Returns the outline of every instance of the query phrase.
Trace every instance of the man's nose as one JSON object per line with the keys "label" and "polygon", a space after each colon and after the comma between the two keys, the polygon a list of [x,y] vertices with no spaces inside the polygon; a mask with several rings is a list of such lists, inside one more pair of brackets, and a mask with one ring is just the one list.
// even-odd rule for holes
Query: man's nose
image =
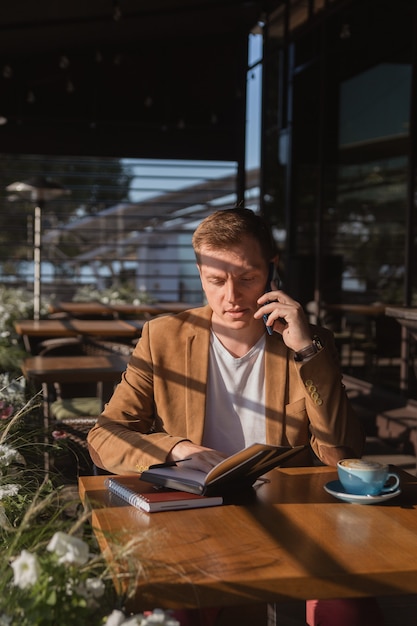
{"label": "man's nose", "polygon": [[238,291],[237,286],[234,280],[230,278],[227,282],[227,298],[229,302],[235,302],[238,296]]}

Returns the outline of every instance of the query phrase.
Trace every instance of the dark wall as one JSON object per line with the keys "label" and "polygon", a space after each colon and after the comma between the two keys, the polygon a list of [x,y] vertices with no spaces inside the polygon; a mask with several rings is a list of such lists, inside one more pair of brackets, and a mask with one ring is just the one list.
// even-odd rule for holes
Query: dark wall
{"label": "dark wall", "polygon": [[42,153],[155,158],[180,158],[236,160],[244,118],[247,47],[246,37],[228,37],[187,38],[165,43],[103,49],[98,60],[93,45],[90,49],[68,51],[62,56],[54,52],[42,53],[8,60],[14,74],[10,77],[0,76],[1,114],[8,118],[8,123],[0,128],[0,151],[7,153]]}

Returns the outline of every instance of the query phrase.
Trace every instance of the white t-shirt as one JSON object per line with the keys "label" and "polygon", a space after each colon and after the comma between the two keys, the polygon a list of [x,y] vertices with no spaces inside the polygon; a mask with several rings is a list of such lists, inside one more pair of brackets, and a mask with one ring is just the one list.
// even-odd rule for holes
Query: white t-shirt
{"label": "white t-shirt", "polygon": [[265,349],[265,335],[263,335],[244,357],[236,358],[231,355],[212,331],[210,345],[209,368],[207,390],[205,427],[203,437],[203,445],[220,451],[230,455],[253,443],[265,443],[266,439],[265,408],[265,377],[264,373]]}

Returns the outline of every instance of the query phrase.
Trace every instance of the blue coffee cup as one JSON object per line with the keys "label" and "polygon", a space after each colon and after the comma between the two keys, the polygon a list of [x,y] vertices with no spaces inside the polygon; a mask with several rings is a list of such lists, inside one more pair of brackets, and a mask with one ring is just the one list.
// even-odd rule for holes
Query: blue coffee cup
{"label": "blue coffee cup", "polygon": [[343,459],[337,463],[337,468],[339,480],[347,493],[358,495],[363,495],[376,496],[394,491],[399,488],[400,480],[398,475],[389,471],[389,466],[375,461],[364,459]]}

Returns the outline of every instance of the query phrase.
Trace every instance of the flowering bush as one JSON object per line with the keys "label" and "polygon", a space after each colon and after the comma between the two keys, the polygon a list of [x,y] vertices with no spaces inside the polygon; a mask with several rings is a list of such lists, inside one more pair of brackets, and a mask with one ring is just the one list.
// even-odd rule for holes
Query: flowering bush
{"label": "flowering bush", "polygon": [[112,304],[131,303],[136,305],[151,302],[152,300],[146,290],[136,290],[127,285],[114,286],[106,289],[95,289],[90,285],[78,288],[74,296],[74,301],[85,302],[97,301],[106,304]]}
{"label": "flowering bush", "polygon": [[20,372],[19,363],[24,354],[21,338],[17,334],[14,328],[14,320],[21,318],[30,317],[33,313],[33,296],[23,289],[10,288],[0,284],[0,372],[10,372],[17,376]]}
{"label": "flowering bush", "polygon": [[[145,624],[159,624],[169,626],[179,626],[178,622],[159,610],[146,614],[135,615],[127,618],[121,610],[113,610],[108,616],[102,615],[103,597],[106,591],[106,583],[101,576],[91,576],[90,572],[97,557],[90,555],[88,544],[83,540],[58,530],[46,546],[46,550],[39,554],[23,549],[20,554],[11,561],[11,567],[13,571],[13,578],[9,584],[6,602],[0,605],[3,612],[0,616],[0,624],[27,626],[54,624],[74,624],[77,619],[81,623],[104,624],[111,626],[145,626]],[[108,607],[108,601],[103,604]]]}
{"label": "flowering bush", "polygon": [[16,379],[11,379],[8,373],[0,374],[0,420],[8,420],[19,407],[23,407],[25,403],[25,382],[23,377]]}
{"label": "flowering bush", "polygon": [[23,549],[18,556],[11,560],[11,567],[13,571],[13,579],[9,587],[10,591],[5,608],[6,615],[10,616],[9,602],[11,602],[13,622],[21,625],[71,623],[76,619],[83,621],[99,608],[99,600],[104,594],[105,584],[102,578],[91,576],[89,570],[94,557],[90,558],[88,545],[83,540],[58,530],[54,534],[44,550],[39,553]]}
{"label": "flowering bush", "polygon": [[11,288],[4,285],[0,285],[0,334],[1,338],[8,337],[14,333],[13,326],[13,321],[20,318],[24,318],[33,314],[33,295],[25,290],[17,288]]}
{"label": "flowering bush", "polygon": [[[69,499],[66,486],[56,488],[36,465],[30,464],[22,452],[30,449],[31,443],[23,438],[17,422],[25,419],[30,402],[19,409],[10,399],[11,412],[0,421],[0,552],[2,556],[0,560],[0,626],[72,626],[78,623],[93,626],[143,626],[152,625],[179,626],[178,622],[163,611],[154,610],[147,614],[126,616],[122,609],[126,598],[117,596],[109,567],[99,552],[89,524],[89,512],[79,509],[79,500]],[[19,395],[20,385],[18,380],[9,392]]]}

